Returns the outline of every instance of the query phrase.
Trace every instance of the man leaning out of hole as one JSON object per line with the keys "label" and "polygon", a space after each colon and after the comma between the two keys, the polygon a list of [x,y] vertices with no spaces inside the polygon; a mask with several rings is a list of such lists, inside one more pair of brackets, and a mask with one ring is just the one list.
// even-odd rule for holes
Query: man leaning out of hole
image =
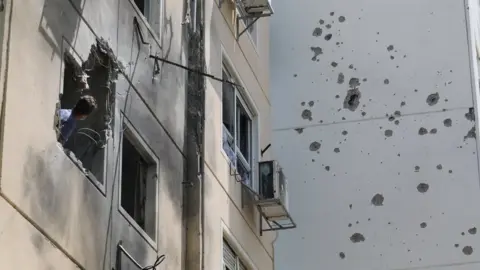
{"label": "man leaning out of hole", "polygon": [[73,109],[60,109],[58,112],[60,124],[60,131],[59,142],[63,145],[66,143],[76,128],[77,121],[85,120],[97,107],[97,103],[94,97],[89,95],[85,95],[80,97]]}

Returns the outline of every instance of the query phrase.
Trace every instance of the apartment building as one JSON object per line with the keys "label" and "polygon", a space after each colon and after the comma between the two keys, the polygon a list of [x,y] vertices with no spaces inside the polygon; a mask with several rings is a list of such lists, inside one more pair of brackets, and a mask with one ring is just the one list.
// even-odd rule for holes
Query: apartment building
{"label": "apartment building", "polygon": [[[95,269],[136,270],[153,265],[158,269],[273,269],[275,230],[296,227],[288,212],[283,175],[270,150],[269,51],[269,16],[273,13],[268,1],[247,2],[224,0],[191,1],[157,0],[62,0],[24,1],[4,0],[0,6],[0,74],[1,93],[0,269]],[[64,121],[59,111],[72,109],[85,94],[96,99],[96,109],[86,119],[77,121],[75,131],[65,143],[61,138]]]}
{"label": "apartment building", "polygon": [[277,1],[271,23],[271,55],[273,126],[273,149],[288,174],[294,172],[301,181],[289,182],[290,210],[299,228],[281,234],[275,244],[275,264],[277,270],[306,269],[370,270],[375,269],[479,269],[478,230],[480,221],[479,156],[478,135],[479,67],[479,1],[404,1],[382,0],[359,1],[333,0],[318,1],[300,0],[295,1]]}
{"label": "apartment building", "polygon": [[[275,230],[295,227],[284,208],[275,203],[267,203],[259,207],[259,201],[268,197],[265,192],[270,187],[265,187],[260,174],[262,162],[276,160],[269,148],[271,143],[269,61],[269,21],[273,11],[268,1],[245,1],[215,0],[206,2],[205,24],[207,71],[222,78],[225,82],[207,81],[206,102],[205,156],[206,214],[208,237],[206,248],[206,264],[215,269],[223,252],[225,269],[273,269],[274,250],[271,243],[277,238]],[[252,12],[248,14],[248,6],[242,3],[268,4],[268,9],[256,15]],[[285,215],[278,220],[267,223],[265,218]],[[238,257],[238,267],[232,263],[231,257]],[[269,166],[268,162],[262,165]]]}

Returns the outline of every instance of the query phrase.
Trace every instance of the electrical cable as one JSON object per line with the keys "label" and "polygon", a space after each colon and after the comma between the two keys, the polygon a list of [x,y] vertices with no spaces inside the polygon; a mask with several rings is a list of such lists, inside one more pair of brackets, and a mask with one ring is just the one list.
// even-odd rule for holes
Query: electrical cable
{"label": "electrical cable", "polygon": [[150,58],[178,67],[188,71],[194,73],[207,77],[220,82],[228,83],[242,89],[244,89],[245,88],[241,85],[234,82],[217,77],[215,75],[209,74],[199,70],[193,69],[188,67],[171,61],[161,57],[154,55],[150,55]]}
{"label": "electrical cable", "polygon": [[159,255],[161,256],[157,256],[157,258],[153,265],[142,268],[142,270],[157,270],[157,268],[165,259],[165,255]]}

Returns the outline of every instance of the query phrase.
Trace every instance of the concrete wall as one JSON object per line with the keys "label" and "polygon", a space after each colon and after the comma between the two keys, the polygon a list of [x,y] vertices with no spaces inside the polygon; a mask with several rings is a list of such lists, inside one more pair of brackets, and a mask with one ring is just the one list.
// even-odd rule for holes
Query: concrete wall
{"label": "concrete wall", "polygon": [[480,225],[478,206],[480,202],[478,148],[475,136],[476,126],[472,116],[478,115],[478,70],[471,39],[470,15],[477,13],[477,3],[465,1],[404,1],[382,0],[360,1],[333,0],[317,1],[274,1],[275,14],[271,22],[271,77],[274,137],[273,141],[274,153],[283,165],[289,179],[290,211],[298,225],[298,229],[281,232],[275,246],[275,266],[277,270],[308,269],[477,269],[480,256],[477,230]]}
{"label": "concrete wall", "polygon": [[[148,58],[149,54],[156,54],[178,63],[185,63],[183,34],[184,1],[164,1],[159,29],[148,28],[131,1],[107,0],[103,1],[83,0],[46,0],[41,1],[8,1],[4,13],[8,15],[5,26],[9,34],[7,46],[2,47],[2,85],[5,91],[3,113],[3,143],[1,167],[0,234],[0,269],[11,269],[16,265],[33,269],[111,269],[115,261],[116,244],[121,240],[126,249],[142,264],[152,264],[157,254],[166,254],[165,267],[172,269],[182,269],[182,206],[183,156],[185,109],[185,72],[169,65],[162,65],[160,74],[152,81],[153,61]],[[96,44],[96,37],[105,39],[117,57],[126,67],[124,73],[119,75],[116,85],[116,106],[112,134],[107,147],[107,168],[105,184],[99,186],[85,177],[74,162],[68,158],[57,143],[53,123],[53,115],[61,88],[63,53],[68,50],[77,54],[81,59],[86,60],[91,46]],[[150,245],[119,211],[119,157],[118,152],[122,129],[120,116],[122,111],[159,160],[158,221],[156,242]],[[139,45],[138,37],[133,27],[133,16],[139,17],[140,26],[149,45]],[[130,264],[123,258],[125,268]],[[161,36],[154,36],[157,31]]]}
{"label": "concrete wall", "polygon": [[[231,176],[227,157],[222,148],[222,83],[212,80],[207,80],[205,144],[206,153],[205,162],[206,231],[207,239],[205,251],[207,269],[222,269],[222,236],[230,243],[249,269],[273,269],[273,253],[272,242],[276,233],[265,233],[260,237],[259,230],[259,214],[248,199],[242,202],[242,186]],[[241,36],[237,43],[235,39],[234,24],[235,20],[232,2],[225,0],[220,10],[217,0],[207,0],[206,4],[205,25],[207,70],[218,77],[222,78],[222,59],[226,60],[233,69],[234,74],[245,89],[245,94],[256,115],[256,124],[258,128],[258,141],[254,153],[254,163],[260,159],[260,149],[271,143],[270,122],[270,102],[268,97],[269,81],[269,46],[268,42],[269,24],[269,19],[265,18],[257,21],[258,33],[258,44],[256,48],[247,33]],[[266,152],[263,159],[268,159],[272,157],[270,152]]]}

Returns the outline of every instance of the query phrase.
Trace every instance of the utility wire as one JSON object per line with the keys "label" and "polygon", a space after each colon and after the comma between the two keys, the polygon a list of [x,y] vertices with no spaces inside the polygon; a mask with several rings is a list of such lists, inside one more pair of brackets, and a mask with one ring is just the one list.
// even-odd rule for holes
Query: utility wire
{"label": "utility wire", "polygon": [[244,89],[243,86],[242,86],[238,84],[215,76],[211,74],[206,73],[199,70],[193,69],[183,65],[179,64],[158,56],[152,55],[150,55],[150,58],[152,58],[158,61],[160,61],[181,68],[190,72],[192,72],[212,79],[221,82],[229,83],[230,84],[238,87]]}
{"label": "utility wire", "polygon": [[160,265],[164,260],[165,259],[165,255],[159,255],[161,256],[157,256],[157,258],[153,265],[142,268],[142,270],[157,270],[157,268],[156,267]]}

